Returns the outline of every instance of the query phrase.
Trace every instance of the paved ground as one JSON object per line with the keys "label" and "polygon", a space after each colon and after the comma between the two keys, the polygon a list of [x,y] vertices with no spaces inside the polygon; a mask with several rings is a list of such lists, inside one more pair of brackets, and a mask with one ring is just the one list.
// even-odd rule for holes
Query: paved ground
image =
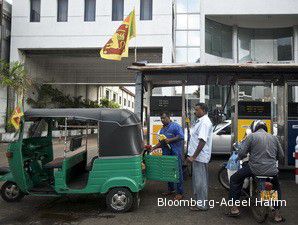
{"label": "paved ground", "polygon": [[[201,224],[223,225],[252,224],[257,224],[252,217],[249,208],[243,208],[240,218],[235,219],[224,217],[225,208],[217,206],[206,212],[192,212],[186,207],[157,207],[157,199],[165,188],[165,184],[157,182],[148,182],[145,188],[141,193],[141,203],[140,208],[136,211],[123,214],[113,214],[107,211],[104,206],[104,199],[93,196],[73,196],[69,198],[29,197],[25,197],[20,203],[12,204],[7,203],[0,199],[0,224],[43,224],[47,225],[54,224],[119,224],[123,225],[128,224]],[[283,172],[281,182],[284,197],[287,201],[287,206],[281,210],[287,219],[286,224],[292,225],[297,224],[296,210],[298,209],[298,186],[294,182],[294,178],[291,172]],[[210,164],[210,198],[218,201],[227,196],[227,192],[221,187],[217,180],[217,172],[220,165],[225,159],[221,157],[216,157]],[[4,150],[5,146],[0,145],[0,165],[5,164]],[[191,188],[190,189],[191,182],[189,178],[185,183],[186,189],[186,198],[190,198]],[[272,224],[269,221],[264,224]]]}

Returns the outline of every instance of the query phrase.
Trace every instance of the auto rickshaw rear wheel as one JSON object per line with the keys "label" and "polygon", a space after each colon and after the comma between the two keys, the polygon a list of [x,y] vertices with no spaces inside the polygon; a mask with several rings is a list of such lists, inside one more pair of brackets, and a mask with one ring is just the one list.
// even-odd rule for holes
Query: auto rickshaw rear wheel
{"label": "auto rickshaw rear wheel", "polygon": [[1,190],[0,189],[2,199],[6,201],[7,202],[17,202],[21,200],[25,195],[20,189],[16,183],[9,181],[7,181],[2,185]]}
{"label": "auto rickshaw rear wheel", "polygon": [[109,191],[106,197],[106,203],[109,210],[113,212],[120,213],[126,212],[130,210],[132,208],[134,201],[134,196],[128,188],[120,187],[116,187],[118,188],[114,188]]}

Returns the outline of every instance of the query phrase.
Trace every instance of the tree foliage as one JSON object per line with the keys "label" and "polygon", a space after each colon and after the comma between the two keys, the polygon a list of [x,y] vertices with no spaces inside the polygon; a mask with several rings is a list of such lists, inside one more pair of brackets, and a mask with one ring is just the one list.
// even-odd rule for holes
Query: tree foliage
{"label": "tree foliage", "polygon": [[116,103],[107,99],[101,99],[99,104],[98,101],[94,101],[87,99],[83,99],[83,97],[82,96],[74,97],[69,96],[71,95],[66,95],[61,91],[59,89],[55,88],[51,85],[47,84],[42,84],[44,85],[35,85],[35,89],[37,93],[37,97],[35,99],[33,98],[28,98],[26,102],[34,108],[99,108],[103,107],[110,108],[120,108],[119,104]]}
{"label": "tree foliage", "polygon": [[32,85],[32,80],[28,74],[24,66],[21,62],[16,62],[8,63],[4,61],[0,61],[0,84],[7,87],[11,88],[17,95],[20,100],[23,100],[25,95],[31,87]]}

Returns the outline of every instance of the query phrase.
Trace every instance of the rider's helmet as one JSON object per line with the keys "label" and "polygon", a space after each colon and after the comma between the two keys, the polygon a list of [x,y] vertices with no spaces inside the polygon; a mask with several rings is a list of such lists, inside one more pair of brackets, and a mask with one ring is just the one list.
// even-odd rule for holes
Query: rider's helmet
{"label": "rider's helmet", "polygon": [[267,133],[268,131],[268,130],[267,126],[265,122],[261,120],[256,120],[252,122],[250,126],[251,132],[253,133],[260,129],[262,129],[266,131]]}

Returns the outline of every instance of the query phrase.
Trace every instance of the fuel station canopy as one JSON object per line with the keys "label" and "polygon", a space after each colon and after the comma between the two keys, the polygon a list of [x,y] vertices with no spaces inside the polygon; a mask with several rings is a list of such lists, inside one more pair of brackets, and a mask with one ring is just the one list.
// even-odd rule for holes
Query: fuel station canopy
{"label": "fuel station canopy", "polygon": [[[295,140],[298,135],[298,64],[218,64],[214,65],[198,64],[149,64],[138,62],[127,68],[136,72],[136,86],[135,111],[142,119],[143,113],[144,95],[147,102],[147,123],[149,126],[150,111],[149,107],[153,87],[182,86],[182,124],[185,125],[185,85],[207,85],[230,86],[230,90],[232,127],[232,141],[239,141],[242,137],[243,130],[251,120],[256,119],[258,115],[267,115],[263,118],[268,121],[270,131],[274,134],[278,136],[285,150],[286,159],[284,167],[293,167],[293,152],[295,152]],[[249,86],[266,86],[266,89],[269,93],[269,97],[258,102],[243,102],[239,92],[244,85]],[[295,99],[291,98],[294,93]]]}
{"label": "fuel station canopy", "polygon": [[180,85],[186,82],[187,85],[230,85],[239,80],[244,80],[256,82],[256,81],[277,83],[278,84],[286,82],[284,81],[298,80],[298,65],[288,64],[224,64],[220,65],[188,64],[134,64],[127,69],[133,70],[143,75],[144,83],[149,82],[155,87],[160,87]]}

